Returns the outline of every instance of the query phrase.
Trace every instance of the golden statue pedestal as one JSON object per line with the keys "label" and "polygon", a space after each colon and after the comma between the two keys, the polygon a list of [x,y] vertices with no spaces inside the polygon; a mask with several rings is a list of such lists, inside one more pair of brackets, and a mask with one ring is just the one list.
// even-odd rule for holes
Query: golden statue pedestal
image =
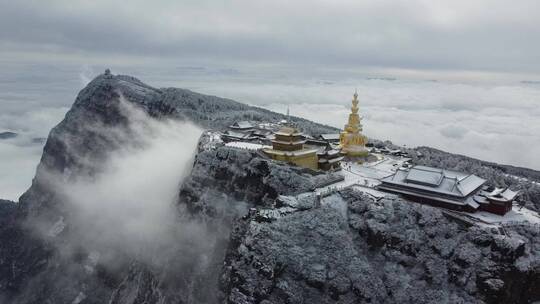
{"label": "golden statue pedestal", "polygon": [[340,141],[342,146],[341,153],[346,155],[350,157],[363,157],[368,156],[369,152],[365,146],[367,139],[365,136],[361,135],[353,134],[345,132],[342,132],[340,136]]}

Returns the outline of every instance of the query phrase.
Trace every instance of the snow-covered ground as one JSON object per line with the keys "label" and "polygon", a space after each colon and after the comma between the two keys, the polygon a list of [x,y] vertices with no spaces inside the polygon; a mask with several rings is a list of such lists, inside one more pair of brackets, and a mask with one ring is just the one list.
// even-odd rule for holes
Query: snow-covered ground
{"label": "snow-covered ground", "polygon": [[315,190],[318,193],[325,193],[330,191],[333,189],[341,189],[345,187],[354,187],[354,189],[364,192],[372,196],[376,199],[379,199],[389,194],[375,189],[376,186],[380,184],[379,179],[386,177],[394,173],[396,169],[403,165],[409,158],[393,157],[377,154],[378,159],[376,162],[360,164],[355,162],[351,162],[343,161],[341,164],[344,180]]}
{"label": "snow-covered ground", "polygon": [[540,217],[537,212],[530,210],[526,208],[522,208],[518,205],[514,205],[511,211],[503,216],[498,215],[483,211],[481,211],[474,213],[468,213],[467,215],[471,217],[475,218],[487,223],[494,224],[513,224],[527,222],[531,224],[540,225]]}
{"label": "snow-covered ground", "polygon": [[241,149],[252,150],[260,150],[264,148],[270,148],[270,146],[261,145],[261,144],[252,143],[236,141],[237,142],[230,142],[225,145],[228,147],[232,147]]}
{"label": "snow-covered ground", "polygon": [[378,161],[371,163],[367,163],[359,164],[355,162],[345,162],[344,165],[353,173],[372,180],[379,180],[390,175],[394,174],[397,168],[401,167],[404,163],[410,160],[409,158],[397,157],[393,157],[385,155],[379,154],[374,154],[378,157]]}

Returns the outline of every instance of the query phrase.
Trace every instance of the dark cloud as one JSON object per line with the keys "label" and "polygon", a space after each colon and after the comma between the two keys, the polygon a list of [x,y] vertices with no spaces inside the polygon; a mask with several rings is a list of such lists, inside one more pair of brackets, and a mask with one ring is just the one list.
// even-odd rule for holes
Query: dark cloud
{"label": "dark cloud", "polygon": [[89,55],[106,58],[114,54],[173,60],[189,58],[215,62],[230,61],[266,63],[300,63],[334,67],[353,66],[372,66],[389,68],[475,70],[539,73],[540,51],[540,2],[532,0],[524,0],[510,4],[504,0],[461,1],[327,1],[205,1],[162,1],[158,2],[136,1],[100,1],[84,2],[62,1],[1,1],[0,8],[0,44],[8,52],[32,52],[77,54],[82,57]]}

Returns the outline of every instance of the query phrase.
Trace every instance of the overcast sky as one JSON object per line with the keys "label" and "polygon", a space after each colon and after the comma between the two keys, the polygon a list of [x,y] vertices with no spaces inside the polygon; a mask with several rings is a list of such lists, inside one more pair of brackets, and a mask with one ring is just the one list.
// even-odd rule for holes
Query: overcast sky
{"label": "overcast sky", "polygon": [[491,161],[540,169],[540,122],[540,0],[469,0],[437,1],[433,0],[321,1],[311,0],[233,1],[186,0],[182,1],[16,1],[0,0],[0,130],[20,133],[18,138],[0,141],[0,198],[16,199],[29,186],[41,154],[42,138],[61,120],[79,92],[93,77],[110,67],[114,74],[130,74],[155,87],[174,86],[229,98],[283,112],[289,106],[293,114],[341,128],[346,120],[352,92],[358,87],[366,135],[371,137],[391,140],[398,144],[426,145]]}
{"label": "overcast sky", "polygon": [[349,67],[368,67],[393,70],[431,71],[429,70],[535,74],[540,73],[540,0],[454,0],[450,1],[420,0],[337,1],[333,0],[282,0],[260,1],[245,0],[219,1],[214,0],[114,1],[107,0],[87,1],[16,1],[0,0],[0,45],[3,57],[12,60],[25,60],[61,57],[65,60],[93,60],[101,63],[114,60],[137,62],[141,60],[159,61],[164,60],[176,61],[231,62],[262,65],[267,64],[308,64],[330,68]]}

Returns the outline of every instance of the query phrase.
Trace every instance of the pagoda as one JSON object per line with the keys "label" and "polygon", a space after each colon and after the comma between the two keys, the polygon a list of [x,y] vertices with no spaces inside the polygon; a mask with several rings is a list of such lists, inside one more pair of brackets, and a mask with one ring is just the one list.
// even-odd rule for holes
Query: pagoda
{"label": "pagoda", "polygon": [[283,151],[299,151],[304,149],[304,145],[306,141],[303,134],[297,129],[293,127],[288,126],[284,126],[274,133],[274,139],[271,140],[273,149]]}
{"label": "pagoda", "polygon": [[296,128],[288,123],[287,124],[274,133],[274,138],[271,140],[272,144],[272,148],[264,148],[263,152],[271,158],[275,160],[282,161],[303,167],[315,170],[318,169],[318,165],[317,150],[304,146],[306,140],[304,134]]}
{"label": "pagoda", "polygon": [[365,146],[367,142],[367,137],[361,133],[362,129],[361,118],[358,113],[359,109],[358,105],[359,101],[357,100],[358,95],[356,91],[353,96],[352,103],[351,112],[349,115],[348,123],[345,125],[344,130],[340,134],[340,140],[341,152],[346,155],[350,157],[365,157],[369,155],[368,151]]}

